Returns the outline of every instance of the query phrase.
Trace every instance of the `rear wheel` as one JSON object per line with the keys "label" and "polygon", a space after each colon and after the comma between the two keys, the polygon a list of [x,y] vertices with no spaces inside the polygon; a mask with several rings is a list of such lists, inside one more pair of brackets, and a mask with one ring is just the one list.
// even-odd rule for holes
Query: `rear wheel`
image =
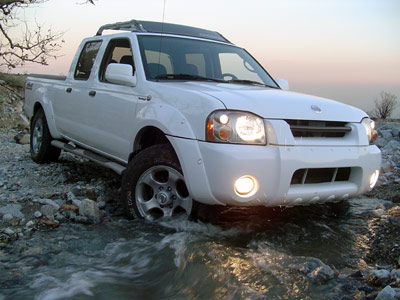
{"label": "rear wheel", "polygon": [[185,215],[189,217],[192,211],[193,201],[187,189],[180,165],[177,157],[172,147],[168,144],[163,144],[152,146],[143,150],[134,157],[129,164],[127,169],[123,175],[121,200],[125,207],[128,218],[140,218],[150,220],[155,220],[161,218],[173,218],[179,215]]}
{"label": "rear wheel", "polygon": [[43,109],[39,109],[34,116],[31,123],[30,150],[32,160],[38,163],[47,163],[52,162],[57,160],[62,150],[51,145],[52,138],[48,127],[45,115]]}

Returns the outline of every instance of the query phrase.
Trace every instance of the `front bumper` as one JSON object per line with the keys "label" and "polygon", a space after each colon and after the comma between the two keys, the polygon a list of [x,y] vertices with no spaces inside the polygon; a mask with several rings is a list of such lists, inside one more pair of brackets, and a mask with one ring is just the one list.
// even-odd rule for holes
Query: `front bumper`
{"label": "front bumper", "polygon": [[[261,205],[266,206],[289,206],[338,201],[364,193],[370,189],[370,177],[375,171],[380,169],[381,157],[379,149],[375,146],[276,146],[272,145],[262,146],[222,144],[212,143],[176,138],[170,138],[179,158],[188,188],[193,198],[202,203],[245,206]],[[313,168],[350,168],[351,172],[348,180],[344,181],[302,184],[291,184],[292,175],[299,169],[311,169]],[[259,188],[255,194],[249,197],[241,197],[234,191],[234,182],[243,175],[251,175],[257,179]]]}

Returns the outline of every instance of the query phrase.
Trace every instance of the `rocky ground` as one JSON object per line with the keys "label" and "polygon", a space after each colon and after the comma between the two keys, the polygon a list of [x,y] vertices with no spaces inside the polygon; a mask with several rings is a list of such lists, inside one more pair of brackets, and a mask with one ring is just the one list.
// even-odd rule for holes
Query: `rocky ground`
{"label": "rocky ground", "polygon": [[[0,277],[4,275],[6,279],[0,280],[0,300],[5,299],[1,294],[1,285],[11,286],[21,275],[21,262],[12,256],[22,257],[24,261],[33,259],[36,255],[59,250],[49,247],[45,248],[39,238],[35,239],[35,231],[51,231],[61,226],[91,226],[113,222],[114,217],[123,215],[118,204],[120,177],[112,172],[68,153],[63,152],[58,163],[38,166],[30,159],[28,123],[22,112],[23,102],[22,90],[0,82],[0,264]],[[351,297],[340,299],[400,299],[400,133],[400,123],[378,123],[379,137],[377,145],[381,148],[383,157],[382,172],[376,189],[366,196],[388,200],[389,205],[378,205],[368,217],[370,221],[366,260],[372,267],[369,272],[351,273],[352,279],[360,282],[358,292]],[[317,278],[334,276],[332,270],[321,267],[310,273]],[[73,235],[66,235],[64,239],[75,239]]]}

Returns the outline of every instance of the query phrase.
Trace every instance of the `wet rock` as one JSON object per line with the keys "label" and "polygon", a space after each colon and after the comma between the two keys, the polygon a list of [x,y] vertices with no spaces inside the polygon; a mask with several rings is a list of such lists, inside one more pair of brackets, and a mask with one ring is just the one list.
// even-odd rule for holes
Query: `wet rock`
{"label": "wet rock", "polygon": [[386,270],[373,270],[368,278],[368,282],[370,285],[377,286],[383,286],[387,284],[390,278],[390,271]]}
{"label": "wet rock", "polygon": [[77,212],[79,209],[80,208],[76,206],[71,204],[63,204],[60,206],[60,210],[65,211],[72,211]]}
{"label": "wet rock", "polygon": [[13,217],[21,219],[25,217],[24,216],[20,210],[21,210],[22,206],[19,204],[9,204],[5,206],[0,208],[0,215],[11,214]]}
{"label": "wet rock", "polygon": [[73,192],[71,192],[71,191],[67,193],[67,199],[70,203],[71,202],[76,199],[76,197]]}
{"label": "wet rock", "polygon": [[32,247],[34,248],[30,248],[26,250],[22,253],[25,256],[31,256],[42,255],[43,253],[43,249],[40,247]]}
{"label": "wet rock", "polygon": [[393,269],[390,273],[390,278],[393,279],[400,279],[400,270]]}
{"label": "wet rock", "polygon": [[400,288],[394,288],[396,295],[395,297],[396,299],[400,299]]}
{"label": "wet rock", "polygon": [[79,207],[81,206],[82,201],[77,199],[73,199],[72,201],[72,205]]}
{"label": "wet rock", "polygon": [[45,218],[42,218],[41,221],[43,224],[50,228],[57,228],[60,224],[57,220]]}
{"label": "wet rock", "polygon": [[12,219],[13,221],[13,216],[10,214],[5,214],[4,216],[3,214],[2,222],[5,224],[10,224],[11,222]]}
{"label": "wet rock", "polygon": [[43,205],[40,210],[40,211],[46,218],[50,219],[54,219],[54,215],[56,211],[55,207],[51,205]]}
{"label": "wet rock", "polygon": [[76,212],[72,211],[65,211],[65,216],[69,219],[73,221],[74,220],[75,220],[77,215]]}
{"label": "wet rock", "polygon": [[105,195],[100,195],[97,199],[97,201],[98,203],[103,202],[108,203],[113,201],[113,197]]}
{"label": "wet rock", "polygon": [[13,226],[17,226],[21,223],[20,222],[18,219],[14,218],[12,218],[9,222],[10,225]]}
{"label": "wet rock", "polygon": [[82,187],[80,185],[76,185],[72,187],[71,192],[67,194],[71,195],[69,194],[71,193],[73,196],[73,198],[76,198],[76,196],[82,196],[84,194],[82,190]]}
{"label": "wet rock", "polygon": [[15,235],[14,234],[15,232],[10,228],[5,228],[4,230],[3,228],[3,233],[4,233],[9,236]]}
{"label": "wet rock", "polygon": [[54,216],[55,220],[57,220],[58,222],[62,222],[66,221],[66,217],[62,214],[60,213],[56,213],[55,218]]}
{"label": "wet rock", "polygon": [[55,202],[54,200],[50,199],[40,199],[37,201],[41,204],[54,206],[53,207],[56,209],[54,210],[58,210],[60,206],[60,205]]}
{"label": "wet rock", "polygon": [[90,220],[89,219],[89,218],[85,216],[76,216],[75,221],[79,223],[85,224],[89,224],[94,223]]}
{"label": "wet rock", "polygon": [[82,216],[87,217],[90,222],[95,223],[100,223],[101,219],[101,213],[95,201],[88,199],[83,199],[79,208],[79,214]]}
{"label": "wet rock", "polygon": [[372,211],[373,216],[378,217],[380,217],[384,215],[385,214],[385,210],[383,209],[376,209]]}
{"label": "wet rock", "polygon": [[318,267],[308,274],[307,273],[307,277],[311,279],[314,282],[319,284],[327,282],[329,280],[334,278],[334,272],[328,265],[324,265]]}
{"label": "wet rock", "polygon": [[349,299],[353,300],[364,300],[365,298],[365,292],[361,291],[357,291],[359,292],[356,292],[354,296]]}
{"label": "wet rock", "polygon": [[388,279],[390,276],[390,272],[387,270],[373,270],[372,273],[373,276],[378,279]]}
{"label": "wet rock", "polygon": [[25,224],[25,228],[26,226],[28,228],[33,226],[34,224],[34,222],[33,221],[29,221]]}
{"label": "wet rock", "polygon": [[69,241],[79,239],[79,237],[72,235],[65,235],[63,239],[65,241]]}
{"label": "wet rock", "polygon": [[395,291],[392,287],[388,285],[382,290],[379,293],[375,299],[376,300],[394,300],[396,296],[396,292]]}
{"label": "wet rock", "polygon": [[312,257],[299,257],[304,259],[304,262],[302,262],[298,264],[293,264],[288,267],[293,270],[298,271],[304,274],[307,274],[319,267],[325,265],[320,259]]}

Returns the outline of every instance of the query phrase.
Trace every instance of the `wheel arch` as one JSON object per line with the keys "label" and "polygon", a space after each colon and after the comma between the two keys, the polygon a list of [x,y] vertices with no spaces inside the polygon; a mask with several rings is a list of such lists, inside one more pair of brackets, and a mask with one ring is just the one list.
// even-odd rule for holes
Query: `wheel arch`
{"label": "wheel arch", "polygon": [[52,138],[57,139],[61,139],[62,137],[59,133],[56,127],[55,122],[54,113],[52,107],[47,103],[41,103],[40,101],[36,101],[34,105],[33,106],[33,113],[30,122],[32,122],[33,118],[37,112],[41,109],[45,112],[44,113],[48,126]]}
{"label": "wheel arch", "polygon": [[[130,161],[141,151],[154,145],[161,144],[169,144],[172,146],[167,137],[165,133],[160,129],[154,126],[145,126],[138,132],[135,138],[133,145],[133,150],[129,157],[128,161]],[[175,154],[176,152],[174,148]]]}

